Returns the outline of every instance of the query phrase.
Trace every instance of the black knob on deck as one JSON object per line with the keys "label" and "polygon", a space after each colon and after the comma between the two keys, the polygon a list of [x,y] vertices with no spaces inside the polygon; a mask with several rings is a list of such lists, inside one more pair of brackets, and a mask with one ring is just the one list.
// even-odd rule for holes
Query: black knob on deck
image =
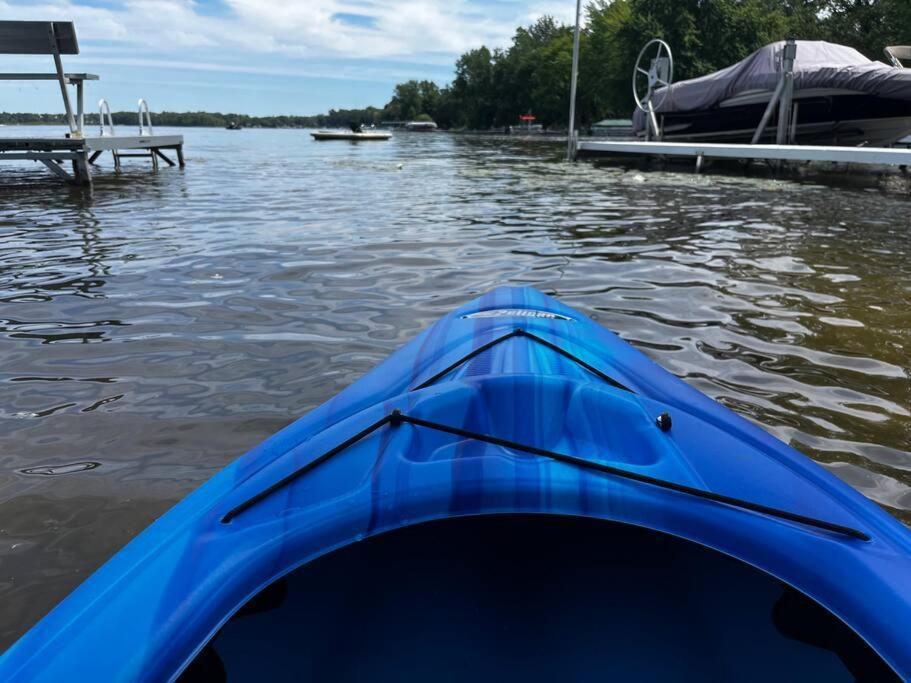
{"label": "black knob on deck", "polygon": [[655,421],[657,425],[661,431],[666,432],[670,430],[672,426],[672,421],[671,417],[668,412],[664,412],[657,416]]}

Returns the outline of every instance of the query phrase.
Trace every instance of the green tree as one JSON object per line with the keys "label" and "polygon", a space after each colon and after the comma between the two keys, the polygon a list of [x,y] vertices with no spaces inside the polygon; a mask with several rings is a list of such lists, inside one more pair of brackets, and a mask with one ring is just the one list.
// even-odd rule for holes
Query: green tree
{"label": "green tree", "polygon": [[531,92],[533,105],[538,121],[546,128],[557,125],[565,125],[568,120],[573,41],[573,31],[567,28],[555,35],[537,51],[538,60],[534,69]]}
{"label": "green tree", "polygon": [[420,100],[420,111],[415,117],[416,121],[423,115],[431,119],[435,121],[436,113],[440,105],[440,101],[441,95],[439,87],[433,81],[423,80],[418,83],[418,89]]}
{"label": "green tree", "polygon": [[396,85],[392,99],[385,107],[385,113],[387,117],[393,120],[413,120],[418,114],[422,113],[422,101],[420,84],[415,80],[411,80]]}
{"label": "green tree", "polygon": [[622,31],[631,18],[632,8],[629,0],[599,0],[587,6],[588,39],[585,50],[580,51],[580,98],[590,99],[585,108],[596,121],[601,117],[627,118],[633,105],[630,83],[630,67],[627,52],[620,38]]}
{"label": "green tree", "polygon": [[456,63],[456,75],[452,85],[453,104],[458,110],[458,120],[471,128],[485,128],[491,125],[495,109],[493,102],[493,67],[492,54],[487,47],[483,46],[463,54]]}
{"label": "green tree", "polygon": [[911,0],[830,0],[827,4],[825,16],[822,23],[825,39],[854,47],[873,59],[883,59],[883,50],[887,45],[904,44],[911,44]]}

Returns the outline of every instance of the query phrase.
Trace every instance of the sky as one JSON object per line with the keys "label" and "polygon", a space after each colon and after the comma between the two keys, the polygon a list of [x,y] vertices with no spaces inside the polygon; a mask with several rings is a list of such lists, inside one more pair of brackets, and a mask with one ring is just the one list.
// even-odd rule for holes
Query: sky
{"label": "sky", "polygon": [[[65,71],[97,73],[102,79],[86,85],[86,109],[93,111],[98,98],[107,98],[113,110],[133,110],[140,96],[149,102],[153,111],[216,111],[259,115],[280,114],[317,114],[331,109],[385,105],[396,83],[413,78],[433,80],[442,85],[452,80],[454,60],[464,51],[482,45],[507,46],[515,29],[547,13],[569,24],[574,13],[574,0],[0,0],[0,20],[74,20],[81,54],[64,58]],[[52,82],[0,82],[0,111],[61,112],[60,92]],[[4,71],[53,71],[51,56],[1,56]]]}

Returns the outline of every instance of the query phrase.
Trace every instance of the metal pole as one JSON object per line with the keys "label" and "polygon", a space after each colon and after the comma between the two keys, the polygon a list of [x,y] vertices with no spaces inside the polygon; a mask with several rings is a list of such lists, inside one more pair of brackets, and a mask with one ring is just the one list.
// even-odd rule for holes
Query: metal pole
{"label": "metal pole", "polygon": [[579,53],[580,45],[580,32],[581,0],[576,0],[575,28],[574,32],[572,66],[571,79],[570,102],[568,133],[566,161],[572,161],[575,157],[575,111]]}
{"label": "metal pole", "polygon": [[789,134],[788,144],[796,144],[796,137],[797,125],[799,109],[799,103],[795,102],[794,101],[793,106]]}
{"label": "metal pole", "polygon": [[771,117],[779,103],[780,98],[785,85],[785,77],[781,76],[772,97],[767,106],[761,119],[760,123],[755,132],[750,144],[757,144],[760,140]]}
{"label": "metal pole", "polygon": [[80,79],[75,82],[77,93],[77,127],[79,136],[83,137],[84,115],[84,102],[83,81]]}

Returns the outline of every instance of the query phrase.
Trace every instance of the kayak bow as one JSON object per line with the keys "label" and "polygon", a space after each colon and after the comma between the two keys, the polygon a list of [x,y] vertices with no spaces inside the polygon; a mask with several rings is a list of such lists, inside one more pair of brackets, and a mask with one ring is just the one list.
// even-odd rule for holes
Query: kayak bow
{"label": "kayak bow", "polygon": [[137,536],[0,658],[1,680],[243,680],[249,678],[334,680],[601,679],[607,666],[618,679],[893,680],[911,677],[911,535],[897,520],[806,457],[682,382],[598,324],[531,288],[500,288],[471,302],[433,325],[358,382],[235,461]]}

